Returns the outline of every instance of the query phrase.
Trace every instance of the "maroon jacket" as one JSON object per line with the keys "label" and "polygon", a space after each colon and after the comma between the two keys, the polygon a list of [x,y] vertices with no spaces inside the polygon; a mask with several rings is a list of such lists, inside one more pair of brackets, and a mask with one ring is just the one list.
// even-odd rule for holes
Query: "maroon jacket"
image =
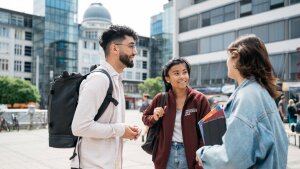
{"label": "maroon jacket", "polygon": [[[182,116],[181,120],[183,140],[188,167],[190,169],[200,169],[203,167],[199,167],[196,161],[196,151],[204,145],[202,139],[197,122],[204,117],[210,110],[210,106],[208,101],[206,97],[201,93],[188,87],[187,90],[187,98],[184,104],[182,112]],[[157,150],[153,155],[153,161],[156,169],[165,169],[166,167],[170,152],[175,120],[176,114],[176,103],[174,94],[171,89],[168,93],[168,98],[166,98],[166,106],[165,113],[163,117],[162,124],[159,135],[159,140]],[[160,106],[161,93],[156,95],[149,107],[145,110],[142,119],[144,124],[151,127],[156,122],[153,117],[154,108]]]}

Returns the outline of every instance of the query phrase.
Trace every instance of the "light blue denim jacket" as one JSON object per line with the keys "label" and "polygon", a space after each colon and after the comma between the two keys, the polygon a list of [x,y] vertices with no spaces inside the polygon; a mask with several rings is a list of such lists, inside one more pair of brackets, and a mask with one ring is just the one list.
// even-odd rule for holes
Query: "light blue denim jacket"
{"label": "light blue denim jacket", "polygon": [[245,169],[249,168],[260,169],[285,169],[287,165],[288,139],[284,129],[284,127],[279,115],[277,107],[273,99],[269,94],[266,89],[262,88],[256,81],[252,79],[246,79],[232,94],[224,108],[226,120],[227,130],[222,138],[223,142],[223,145],[205,146],[196,151],[196,155],[202,159],[203,167],[206,169]]}

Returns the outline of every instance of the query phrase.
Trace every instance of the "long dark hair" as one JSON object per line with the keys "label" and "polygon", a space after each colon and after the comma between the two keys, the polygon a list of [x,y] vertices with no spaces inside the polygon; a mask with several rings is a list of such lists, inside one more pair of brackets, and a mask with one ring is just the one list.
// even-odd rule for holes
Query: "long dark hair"
{"label": "long dark hair", "polygon": [[168,74],[170,69],[175,65],[181,64],[185,64],[186,66],[187,72],[188,70],[188,74],[190,77],[190,72],[191,70],[190,65],[185,59],[181,58],[176,58],[178,59],[173,59],[168,62],[164,67],[162,73],[162,77],[165,87],[165,91],[167,92],[172,88],[171,84],[166,81],[165,77],[167,77],[170,75]]}
{"label": "long dark hair", "polygon": [[270,61],[268,53],[264,44],[262,40],[254,35],[252,34],[250,35],[245,35],[238,38],[233,42],[229,46],[228,50],[230,53],[234,52],[238,53],[240,57],[236,64],[236,67],[244,78],[250,78],[252,75],[260,85],[266,89],[273,98],[277,98],[280,94],[276,89],[277,89],[276,83],[277,79],[274,74],[274,70]]}

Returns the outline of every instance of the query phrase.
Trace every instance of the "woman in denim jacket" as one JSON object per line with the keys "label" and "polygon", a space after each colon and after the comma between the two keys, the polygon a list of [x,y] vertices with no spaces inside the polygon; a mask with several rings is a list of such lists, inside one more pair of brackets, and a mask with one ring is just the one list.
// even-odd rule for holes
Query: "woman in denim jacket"
{"label": "woman in denim jacket", "polygon": [[276,81],[266,48],[263,42],[254,35],[248,35],[239,38],[229,45],[227,62],[228,72],[228,76],[236,81],[238,85],[237,89],[233,92],[224,108],[226,119],[227,130],[222,139],[223,145],[205,146],[197,150],[196,155],[200,165],[207,169],[244,169],[248,168],[263,169],[285,169],[287,164],[288,139],[282,122],[279,116],[277,107],[274,100],[279,94],[276,90]]}

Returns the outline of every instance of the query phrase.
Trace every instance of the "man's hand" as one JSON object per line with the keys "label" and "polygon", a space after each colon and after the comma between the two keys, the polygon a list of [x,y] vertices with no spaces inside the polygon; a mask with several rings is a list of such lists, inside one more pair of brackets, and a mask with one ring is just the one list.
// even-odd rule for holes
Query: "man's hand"
{"label": "man's hand", "polygon": [[132,128],[130,125],[130,127],[132,130],[133,131],[138,133],[134,139],[134,140],[138,140],[137,139],[140,135],[142,130],[137,126],[135,124]]}
{"label": "man's hand", "polygon": [[126,125],[124,134],[123,134],[122,138],[133,140],[131,139],[137,139],[141,132],[139,128],[136,126],[130,126]]}

